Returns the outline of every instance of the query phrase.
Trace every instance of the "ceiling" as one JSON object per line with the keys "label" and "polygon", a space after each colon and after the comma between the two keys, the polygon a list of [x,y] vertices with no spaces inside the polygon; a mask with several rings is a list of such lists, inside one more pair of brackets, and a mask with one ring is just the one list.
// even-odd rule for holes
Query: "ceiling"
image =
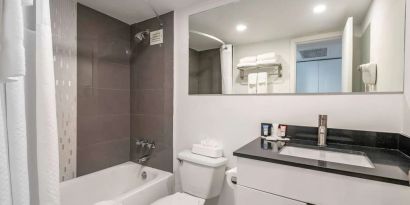
{"label": "ceiling", "polygon": [[[139,22],[155,17],[155,15],[147,3],[143,0],[78,0],[78,2],[96,10],[115,18],[129,24],[131,24]],[[201,0],[145,0],[150,2],[158,12],[161,15],[177,9],[183,8],[195,3],[201,2]]]}
{"label": "ceiling", "polygon": [[[372,0],[242,0],[194,15],[190,16],[190,30],[194,30],[206,33],[214,36],[226,42],[234,45],[288,38],[292,38],[326,32],[342,31],[348,17],[353,16],[356,23],[360,23],[364,18],[371,4]],[[196,50],[203,50],[218,47],[218,43],[213,42],[209,39],[194,34],[190,35],[190,47]],[[318,14],[313,14],[313,8],[319,4],[324,4],[328,7],[324,13]],[[243,24],[247,25],[248,29],[241,33],[235,30],[237,24]]]}

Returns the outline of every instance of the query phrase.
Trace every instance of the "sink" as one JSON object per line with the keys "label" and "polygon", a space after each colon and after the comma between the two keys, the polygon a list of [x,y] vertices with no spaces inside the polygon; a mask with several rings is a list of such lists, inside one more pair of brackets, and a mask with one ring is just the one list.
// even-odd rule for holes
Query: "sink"
{"label": "sink", "polygon": [[319,150],[315,149],[303,148],[299,147],[285,146],[278,154],[284,155],[303,158],[318,160],[337,163],[350,165],[363,167],[370,168],[374,168],[374,166],[365,154],[355,153],[347,153],[340,151]]}

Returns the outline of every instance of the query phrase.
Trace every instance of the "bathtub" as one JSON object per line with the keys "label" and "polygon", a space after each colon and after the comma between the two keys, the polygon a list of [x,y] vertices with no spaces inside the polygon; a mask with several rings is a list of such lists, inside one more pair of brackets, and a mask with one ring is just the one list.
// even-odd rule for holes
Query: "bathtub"
{"label": "bathtub", "polygon": [[126,163],[83,176],[64,182],[60,183],[61,199],[61,205],[92,205],[98,202],[108,200],[114,200],[120,202],[124,205],[148,205],[157,200],[173,193],[173,175],[170,173],[152,168],[142,166],[133,162],[126,162]]}

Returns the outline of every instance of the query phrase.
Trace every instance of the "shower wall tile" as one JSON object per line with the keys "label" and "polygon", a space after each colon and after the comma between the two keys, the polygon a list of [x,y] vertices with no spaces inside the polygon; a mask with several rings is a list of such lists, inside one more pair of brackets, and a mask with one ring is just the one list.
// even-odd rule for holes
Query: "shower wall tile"
{"label": "shower wall tile", "polygon": [[59,148],[60,174],[60,180],[63,181],[76,177],[77,159],[77,86],[77,41],[76,37],[77,33],[77,23],[76,1],[72,0],[50,0],[53,49],[55,74],[57,117],[58,126]]}
{"label": "shower wall tile", "polygon": [[79,166],[78,175],[80,176],[98,171],[113,166],[129,161],[129,137],[127,136],[126,138],[118,139],[110,141],[106,141],[88,146],[78,147],[78,155],[82,157],[78,161],[78,168]]}
{"label": "shower wall tile", "polygon": [[[173,171],[173,28],[173,12],[160,16],[164,24],[164,44],[149,46],[149,38],[137,43],[134,39],[131,39],[131,46],[132,50],[131,61],[131,151],[130,155],[132,160],[135,160],[143,154],[140,149],[133,143],[135,139],[143,139],[154,140],[157,146],[153,153],[153,155],[147,164],[148,166],[171,172]],[[148,29],[152,31],[160,29],[157,19],[153,18],[146,21],[131,25],[131,37],[137,33]]]}
{"label": "shower wall tile", "polygon": [[130,82],[130,26],[113,18],[82,5],[78,3],[78,81],[78,158],[78,176],[84,175],[122,163],[129,161],[130,145],[130,117],[131,107]]}

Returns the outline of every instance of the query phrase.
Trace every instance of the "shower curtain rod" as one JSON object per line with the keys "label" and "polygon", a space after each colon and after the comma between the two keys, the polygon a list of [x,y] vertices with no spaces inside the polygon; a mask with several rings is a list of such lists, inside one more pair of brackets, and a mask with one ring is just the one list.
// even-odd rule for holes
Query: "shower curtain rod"
{"label": "shower curtain rod", "polygon": [[194,33],[200,35],[214,40],[219,42],[223,45],[226,45],[225,42],[218,38],[214,36],[201,32],[193,30],[190,30],[190,33]]}

